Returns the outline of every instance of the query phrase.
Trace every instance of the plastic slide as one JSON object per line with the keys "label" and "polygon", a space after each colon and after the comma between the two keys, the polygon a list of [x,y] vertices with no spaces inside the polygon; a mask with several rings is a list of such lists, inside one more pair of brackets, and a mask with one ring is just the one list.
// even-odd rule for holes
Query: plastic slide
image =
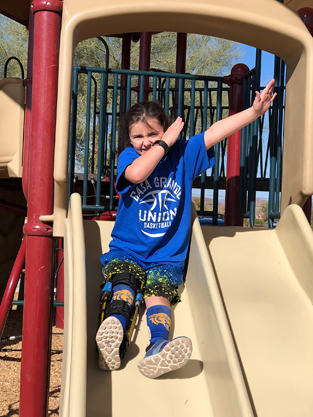
{"label": "plastic slide", "polygon": [[107,249],[113,222],[82,221],[80,195],[72,194],[65,234],[65,311],[64,346],[60,412],[61,417],[99,416],[130,417],[143,413],[149,417],[192,416],[236,417],[241,416],[275,417],[284,416],[311,417],[313,408],[313,314],[312,303],[313,285],[310,272],[313,265],[313,241],[312,232],[299,206],[288,206],[276,230],[245,230],[238,228],[201,226],[194,214],[192,222],[192,235],[186,283],[181,290],[182,302],[174,308],[172,336],[187,335],[194,341],[192,358],[184,368],[152,380],[141,375],[137,369],[137,363],[144,355],[148,337],[143,310],[134,332],[132,343],[127,352],[120,370],[112,372],[99,371],[94,339],[97,328],[101,275],[100,255]]}

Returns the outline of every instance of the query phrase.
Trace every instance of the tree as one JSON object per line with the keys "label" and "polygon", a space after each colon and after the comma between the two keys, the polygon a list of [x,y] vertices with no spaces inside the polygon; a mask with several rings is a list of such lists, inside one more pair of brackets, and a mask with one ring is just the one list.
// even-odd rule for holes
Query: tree
{"label": "tree", "polygon": [[261,213],[263,214],[261,214],[263,222],[267,222],[268,220],[268,202],[261,204]]}
{"label": "tree", "polygon": [[[241,54],[239,45],[230,41],[202,35],[188,34],[187,39],[186,64],[186,73],[206,75],[226,75],[230,73],[231,68],[239,59]],[[26,74],[28,33],[25,27],[5,17],[1,17],[0,46],[1,59],[0,66],[3,75],[3,67],[8,57],[13,55],[19,58],[23,64]],[[152,36],[151,53],[151,67],[164,72],[175,73],[176,69],[176,51],[177,33],[163,32]],[[74,50],[74,66],[88,66],[102,68],[106,66],[106,48],[98,38],[81,41]],[[82,153],[86,128],[85,120],[87,81],[86,75],[82,74],[79,78],[77,118],[77,145],[80,150],[77,155],[77,168],[83,169],[84,157]],[[113,37],[103,37],[109,48],[109,67],[119,69],[121,65],[122,39]],[[131,42],[131,70],[138,70],[140,42]],[[21,76],[16,63],[11,61],[9,76]],[[198,131],[202,131],[201,120],[200,116],[195,124]],[[109,107],[112,102],[112,91],[110,88],[107,99]],[[211,113],[208,117],[208,124],[213,122],[216,115]],[[95,83],[100,84],[100,75],[95,73],[94,77]],[[113,77],[109,74],[109,85],[113,85]],[[196,107],[200,105],[200,99],[198,94],[196,99]],[[185,94],[185,105],[190,99],[190,95]],[[139,79],[134,77],[132,83],[133,88]],[[97,101],[97,112],[99,108],[99,95]],[[171,80],[171,88],[176,84]],[[190,83],[186,82],[184,86],[189,87]],[[225,95],[225,105],[228,98]],[[91,133],[94,127],[90,125]],[[199,83],[196,88],[200,87]]]}
{"label": "tree", "polygon": [[[25,76],[26,78],[27,64],[28,38],[28,31],[24,26],[0,14],[0,28],[1,26],[0,35],[0,78],[4,77],[4,69],[6,61],[13,56],[18,58],[21,62],[23,66]],[[7,69],[7,77],[21,77],[21,71],[17,61],[11,60]]]}
{"label": "tree", "polygon": [[[223,39],[214,38],[202,35],[188,34],[187,39],[186,64],[186,72],[191,74],[214,75],[229,74],[232,66],[241,56],[239,44]],[[175,73],[176,69],[176,53],[177,33],[163,32],[152,36],[150,67],[163,72]],[[96,38],[81,41],[77,46],[74,55],[74,65],[85,66],[89,66],[101,68],[105,67],[106,57],[106,49],[102,42]],[[85,98],[86,98],[87,79],[85,76],[85,82],[79,84],[78,98],[77,139],[82,146],[85,129],[84,120],[84,113],[86,106]],[[119,69],[121,65],[122,39],[111,37],[103,37],[109,48],[109,67]],[[131,42],[131,70],[138,70],[140,46],[140,42]],[[77,155],[78,162],[77,167],[83,167],[83,155]],[[197,120],[196,127],[198,131],[202,131],[201,120],[200,116]],[[112,103],[112,90],[108,90],[108,103]],[[133,77],[132,82],[132,88],[138,84],[138,78]],[[208,124],[212,123],[215,119],[216,115],[209,114],[213,118],[208,117]],[[190,101],[190,94],[185,93],[185,105]],[[200,106],[200,98],[197,94],[195,101],[196,106]],[[113,76],[109,73],[109,85],[113,85]],[[94,74],[95,79],[98,84],[100,83],[100,75]],[[195,88],[203,88],[203,83],[198,83]],[[228,97],[224,96],[226,108],[227,106]],[[171,80],[171,88],[175,86],[174,80]],[[190,88],[190,82],[186,82],[185,86]],[[215,95],[212,102],[215,103]]]}
{"label": "tree", "polygon": [[[191,34],[187,34],[187,40],[186,63],[186,73],[208,75],[225,75],[229,73],[232,67],[239,59],[242,56],[239,44],[228,40],[201,35]],[[152,36],[150,67],[166,72],[176,73],[176,41],[177,37],[176,33],[168,32],[162,32]],[[75,49],[74,61],[74,65],[104,67],[105,59],[105,48],[99,39],[94,38],[80,42]],[[110,55],[110,68],[121,68],[122,39],[113,37],[103,37],[108,44]],[[131,70],[138,70],[140,46],[140,42],[131,42]]]}

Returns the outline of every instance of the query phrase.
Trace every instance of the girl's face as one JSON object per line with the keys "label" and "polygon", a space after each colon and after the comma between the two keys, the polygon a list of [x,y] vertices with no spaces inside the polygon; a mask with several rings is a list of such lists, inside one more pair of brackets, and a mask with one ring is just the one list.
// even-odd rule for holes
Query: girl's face
{"label": "girl's face", "polygon": [[150,149],[153,145],[155,141],[162,139],[164,132],[162,125],[160,124],[158,120],[154,118],[149,118],[151,119],[147,119],[149,126],[141,121],[137,122],[133,124],[129,127],[129,136],[131,144],[139,155],[142,155]]}

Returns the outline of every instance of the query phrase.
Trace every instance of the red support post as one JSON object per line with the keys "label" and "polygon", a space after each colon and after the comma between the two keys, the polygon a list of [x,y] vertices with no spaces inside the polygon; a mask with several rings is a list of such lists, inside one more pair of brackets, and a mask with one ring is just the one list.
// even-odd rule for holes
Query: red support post
{"label": "red support post", "polygon": [[34,0],[30,8],[34,14],[34,39],[32,97],[32,126],[30,146],[28,196],[28,209],[27,224],[23,227],[26,238],[25,287],[23,324],[23,343],[21,367],[20,402],[20,417],[43,417],[47,415],[48,405],[51,347],[52,310],[53,306],[52,257],[52,227],[40,221],[40,215],[51,215],[53,211],[53,175],[56,111],[58,64],[59,44],[62,4],[61,0]]}
{"label": "red support post", "polygon": [[[299,10],[298,9],[298,13],[306,26],[312,37],[313,35],[313,9],[311,8],[306,7]],[[303,207],[303,210],[306,216],[309,223],[310,225],[311,223],[312,209],[312,196],[309,196],[306,202]]]}
{"label": "red support post", "polygon": [[[139,71],[149,71],[150,69],[151,47],[152,36],[151,32],[141,32],[140,37],[140,46],[139,67]],[[148,77],[145,77],[144,88],[144,101],[147,101],[150,90],[149,89],[149,81]],[[140,92],[138,89],[138,100],[139,102]],[[140,83],[140,79],[139,77],[139,81]]]}
{"label": "red support post", "polygon": [[[186,60],[187,38],[187,34],[185,33],[177,33],[177,41],[176,62],[176,73],[179,74],[185,74],[186,70]],[[179,116],[178,115],[178,89],[179,83],[178,78],[175,83],[175,87],[177,91],[175,95],[175,117]],[[184,99],[182,95],[182,100],[184,103]],[[184,80],[183,82],[183,87],[184,85]]]}
{"label": "red support post", "polygon": [[24,123],[24,135],[23,158],[23,170],[22,181],[23,191],[26,201],[28,200],[28,189],[29,167],[29,152],[31,132],[31,112],[32,90],[32,82],[33,60],[33,51],[34,29],[34,16],[32,12],[30,12],[29,23],[28,28],[29,32],[28,45],[27,75],[27,77],[24,82],[26,86],[26,101]]}
{"label": "red support post", "polygon": [[[124,34],[122,37],[122,53],[121,68],[127,70],[131,69],[130,68],[131,52],[131,35],[129,32],[128,34]],[[127,76],[126,74],[122,74],[121,79],[121,88],[123,89],[122,96],[122,112],[125,113],[126,111],[126,100]]]}
{"label": "red support post", "polygon": [[[131,58],[131,43],[132,35],[129,33],[122,35],[122,53],[121,68],[127,70],[131,69],[130,68]],[[121,78],[122,98],[122,114],[126,113],[127,103],[126,104],[127,94],[127,76],[126,74],[122,74]],[[124,150],[126,146],[124,142],[124,140],[119,139],[119,153],[123,151]]]}
{"label": "red support post", "polygon": [[[238,207],[239,205],[239,186],[240,164],[241,131],[239,131],[228,137],[227,172],[226,181],[225,216],[225,225],[230,226],[243,226],[243,220],[239,213]],[[230,85],[229,110],[229,116],[237,113],[241,111],[242,101],[242,76],[249,72],[249,68],[244,64],[237,64],[232,68],[230,76],[224,77],[224,83]]]}
{"label": "red support post", "polygon": [[0,339],[1,339],[6,322],[12,303],[21,272],[24,265],[25,259],[25,254],[26,242],[24,238],[22,243],[12,269],[5,291],[1,302],[0,309]]}

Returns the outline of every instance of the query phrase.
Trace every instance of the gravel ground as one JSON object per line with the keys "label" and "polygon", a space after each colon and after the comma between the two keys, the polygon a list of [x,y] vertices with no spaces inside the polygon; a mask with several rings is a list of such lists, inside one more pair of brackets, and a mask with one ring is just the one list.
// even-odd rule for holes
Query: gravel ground
{"label": "gravel ground", "polygon": [[[17,340],[5,341],[0,342],[0,417],[19,416],[19,397],[20,379],[21,357],[21,351],[1,351],[4,349],[11,350],[20,350],[22,347],[22,339],[18,338]],[[61,382],[62,353],[52,353],[51,362],[50,390],[49,401],[49,409],[48,416],[59,416],[59,402]],[[20,336],[22,333],[22,308],[13,308],[9,315],[2,339],[11,336]],[[52,344],[52,350],[62,350],[63,342],[63,330],[53,327]]]}

